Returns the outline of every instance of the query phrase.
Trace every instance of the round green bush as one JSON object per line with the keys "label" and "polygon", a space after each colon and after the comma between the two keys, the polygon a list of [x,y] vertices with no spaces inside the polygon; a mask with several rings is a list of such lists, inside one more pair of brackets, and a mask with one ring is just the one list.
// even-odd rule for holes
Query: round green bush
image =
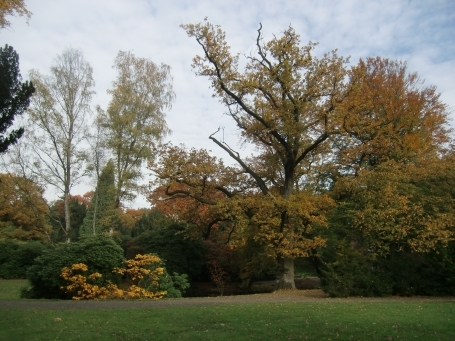
{"label": "round green bush", "polygon": [[100,272],[105,280],[115,280],[112,274],[112,270],[116,267],[121,267],[124,261],[123,250],[112,238],[101,236],[90,236],[73,243],[63,243],[57,244],[55,248],[44,251],[42,255],[36,258],[34,263],[27,272],[27,277],[31,284],[31,289],[27,291],[24,295],[30,298],[55,298],[64,299],[71,298],[59,287],[67,285],[60,276],[62,268],[69,267],[73,264],[78,263],[83,263],[87,265],[90,272]]}
{"label": "round green bush", "polygon": [[26,273],[29,267],[33,265],[35,258],[41,255],[44,251],[50,247],[50,246],[37,241],[31,241],[27,242],[11,240],[7,240],[3,241],[0,241],[0,278],[7,279],[19,279],[26,278]]}

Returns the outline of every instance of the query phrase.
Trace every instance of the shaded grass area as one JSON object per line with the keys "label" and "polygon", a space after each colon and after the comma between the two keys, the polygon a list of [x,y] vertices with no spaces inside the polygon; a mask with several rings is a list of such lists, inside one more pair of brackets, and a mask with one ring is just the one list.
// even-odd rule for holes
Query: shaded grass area
{"label": "shaded grass area", "polygon": [[306,303],[300,302],[224,304],[212,306],[183,306],[130,309],[70,310],[12,309],[0,309],[0,340],[137,340],[328,340],[454,340],[455,332],[455,302],[332,302],[322,301],[318,303]]}
{"label": "shaded grass area", "polygon": [[4,299],[11,300],[20,299],[20,297],[21,289],[29,286],[29,284],[28,280],[24,279],[10,279],[8,280],[0,279],[0,300],[6,300]]}

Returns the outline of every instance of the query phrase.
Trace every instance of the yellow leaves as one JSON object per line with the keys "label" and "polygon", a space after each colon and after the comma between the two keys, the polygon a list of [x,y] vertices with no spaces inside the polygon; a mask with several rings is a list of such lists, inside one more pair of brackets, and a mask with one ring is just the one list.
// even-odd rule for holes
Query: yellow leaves
{"label": "yellow leaves", "polygon": [[336,184],[335,192],[342,197],[346,195],[350,199],[345,202],[346,212],[350,220],[350,228],[359,231],[368,244],[371,252],[382,255],[388,254],[390,245],[398,244],[403,248],[413,252],[427,252],[440,244],[445,244],[454,238],[452,228],[455,222],[451,195],[447,188],[447,181],[454,181],[449,177],[445,178],[447,167],[452,168],[452,164],[433,159],[431,164],[410,164],[404,165],[394,162],[383,163],[370,170],[360,171],[355,179],[343,179]]}
{"label": "yellow leaves", "polygon": [[71,268],[65,267],[61,270],[61,277],[70,284],[60,288],[68,293],[73,293],[73,300],[90,299],[99,299],[114,298],[135,299],[144,298],[157,299],[161,298],[167,293],[164,291],[153,292],[140,286],[141,280],[147,279],[154,287],[158,287],[160,278],[166,273],[163,267],[157,267],[153,270],[146,268],[153,264],[160,264],[162,260],[158,257],[150,254],[143,255],[139,254],[135,258],[125,262],[126,268],[115,268],[112,272],[116,274],[126,275],[130,283],[127,290],[122,290],[110,281],[106,281],[103,285],[94,284],[93,282],[102,278],[101,274],[96,272],[87,275],[88,269],[87,265],[81,263],[73,264]]}
{"label": "yellow leaves", "polygon": [[25,16],[27,23],[30,18],[32,13],[27,9],[25,5],[24,0],[10,0],[6,1],[0,1],[0,29],[10,27],[11,23],[6,19],[6,16],[12,15]]}
{"label": "yellow leaves", "polygon": [[89,269],[88,268],[85,264],[81,263],[76,263],[78,264],[73,264],[71,268],[72,272],[73,271],[79,270],[85,272]]}

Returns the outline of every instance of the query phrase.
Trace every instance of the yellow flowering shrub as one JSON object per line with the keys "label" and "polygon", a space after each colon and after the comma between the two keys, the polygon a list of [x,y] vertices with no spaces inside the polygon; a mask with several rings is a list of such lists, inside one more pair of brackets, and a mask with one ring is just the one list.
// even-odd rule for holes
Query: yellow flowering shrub
{"label": "yellow flowering shrub", "polygon": [[[127,277],[128,288],[124,290],[117,287],[117,285],[109,281],[103,282],[101,274],[96,272],[89,274],[87,265],[80,263],[74,264],[70,267],[64,267],[61,271],[61,277],[68,282],[68,286],[62,286],[61,289],[68,293],[73,294],[72,299],[76,300],[87,299],[105,299],[109,298],[132,299],[139,299],[143,298],[154,299],[162,298],[167,293],[164,291],[151,291],[150,288],[157,288],[159,285],[160,276],[164,275],[165,271],[163,267],[160,267],[161,261],[159,257],[152,255],[142,255],[138,254],[134,259],[126,261],[124,268],[116,268],[111,272],[122,275]],[[154,264],[159,266],[153,267]]]}

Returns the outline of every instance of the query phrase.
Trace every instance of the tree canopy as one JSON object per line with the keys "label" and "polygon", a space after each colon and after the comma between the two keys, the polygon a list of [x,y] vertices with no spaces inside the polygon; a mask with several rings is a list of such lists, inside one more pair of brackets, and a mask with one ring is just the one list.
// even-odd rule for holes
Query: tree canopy
{"label": "tree canopy", "polygon": [[80,50],[69,48],[56,58],[49,77],[42,75],[36,70],[31,70],[30,75],[37,89],[37,93],[32,99],[32,104],[30,112],[30,119],[35,129],[30,135],[31,147],[34,153],[34,163],[32,169],[35,175],[41,178],[43,182],[54,187],[60,192],[65,203],[65,230],[69,240],[71,225],[71,218],[69,206],[69,200],[71,189],[85,174],[84,162],[85,156],[81,145],[87,132],[88,126],[87,118],[91,110],[90,105],[93,94],[94,81],[92,75],[92,69]]}
{"label": "tree canopy", "polygon": [[152,142],[158,142],[170,132],[166,125],[164,110],[170,107],[175,95],[172,88],[172,80],[169,66],[164,64],[156,65],[152,60],[137,57],[131,52],[119,51],[114,64],[114,68],[118,73],[117,80],[113,82],[113,89],[108,91],[112,98],[107,109],[104,121],[104,126],[106,130],[106,145],[113,155],[115,168],[117,199],[117,206],[119,207],[121,200],[135,198],[138,187],[137,181],[142,177],[140,167],[146,160],[152,157]]}
{"label": "tree canopy", "polygon": [[[15,144],[24,132],[24,128],[14,129],[8,133],[7,130],[13,124],[14,118],[20,115],[26,110],[30,103],[30,98],[35,91],[35,89],[31,82],[21,82],[21,77],[19,67],[19,57],[16,51],[11,46],[5,45],[5,47],[0,47],[0,153],[4,153],[10,145]],[[0,26],[1,24],[1,16],[0,18]]]}
{"label": "tree canopy", "polygon": [[[333,51],[320,57],[314,55],[315,43],[301,46],[299,37],[292,28],[264,43],[261,26],[258,31],[255,54],[245,56],[245,63],[239,63],[239,55],[231,53],[222,29],[206,21],[199,24],[182,25],[189,36],[194,38],[202,50],[202,55],[194,57],[193,64],[196,74],[210,80],[214,97],[218,97],[239,129],[243,142],[250,143],[257,149],[255,154],[247,159],[217,137],[217,132],[207,135],[236,162],[237,166],[227,167],[206,152],[164,145],[159,156],[150,166],[157,176],[158,188],[150,198],[158,205],[166,206],[166,201],[177,200],[172,212],[189,222],[206,237],[214,231],[226,231],[228,238],[224,240],[238,248],[259,247],[258,252],[276,260],[281,273],[279,288],[294,287],[293,261],[297,257],[314,255],[316,250],[326,244],[320,229],[328,226],[327,214],[341,203],[343,196],[333,196],[332,190],[352,181],[371,195],[371,205],[379,205],[376,212],[362,210],[356,215],[359,229],[377,229],[376,242],[383,233],[386,241],[399,241],[403,236],[411,249],[422,251],[454,238],[446,214],[434,215],[416,225],[419,208],[427,205],[419,192],[407,186],[406,174],[416,180],[419,176],[409,163],[440,161],[446,151],[450,138],[447,122],[448,113],[434,87],[425,87],[415,73],[407,73],[406,64],[381,58],[368,58],[349,68],[346,60]],[[399,219],[393,207],[402,209],[403,221]],[[378,182],[382,173],[390,176]],[[401,176],[392,177],[395,171]],[[375,200],[380,193],[381,201]]]}
{"label": "tree canopy", "polygon": [[0,29],[6,28],[11,26],[11,24],[6,18],[6,16],[13,15],[26,16],[27,23],[30,18],[32,13],[27,9],[25,5],[24,0],[2,0],[0,3]]}

